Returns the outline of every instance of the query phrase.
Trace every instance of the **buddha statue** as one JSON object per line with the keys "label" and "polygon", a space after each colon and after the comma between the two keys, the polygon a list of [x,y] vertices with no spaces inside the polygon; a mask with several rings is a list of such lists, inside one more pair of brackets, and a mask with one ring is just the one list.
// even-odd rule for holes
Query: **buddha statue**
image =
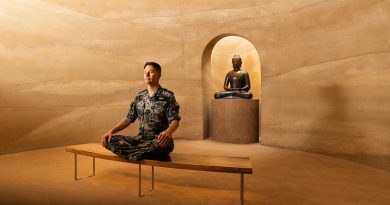
{"label": "buddha statue", "polygon": [[249,92],[250,88],[250,81],[248,72],[245,71],[240,69],[242,64],[242,61],[240,56],[239,55],[235,55],[232,59],[233,69],[232,71],[228,72],[225,78],[224,85],[224,89],[225,91],[218,92],[214,94],[214,98],[217,99],[225,98],[244,99],[251,99],[253,95]]}

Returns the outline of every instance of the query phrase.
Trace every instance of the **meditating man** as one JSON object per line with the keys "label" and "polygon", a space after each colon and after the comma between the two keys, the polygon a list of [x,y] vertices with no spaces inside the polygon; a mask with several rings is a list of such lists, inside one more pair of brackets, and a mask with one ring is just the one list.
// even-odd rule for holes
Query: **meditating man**
{"label": "meditating man", "polygon": [[224,89],[225,91],[218,92],[214,94],[214,98],[217,99],[225,98],[246,99],[251,99],[252,95],[249,91],[251,86],[250,85],[249,73],[241,69],[242,61],[241,57],[239,55],[235,55],[232,59],[233,69],[232,71],[228,72],[225,78],[224,85]]}
{"label": "meditating man", "polygon": [[[173,92],[161,87],[159,83],[161,75],[161,66],[154,62],[147,62],[144,66],[144,80],[148,88],[138,93],[138,94],[131,103],[127,115],[121,120],[111,129],[101,137],[102,146],[121,157],[128,160],[155,159],[166,156],[174,150],[174,142],[172,135],[179,126],[179,122],[181,118],[179,114],[179,105],[176,100]],[[118,135],[112,135],[124,129],[134,122],[138,117],[140,124],[138,136],[133,137]]]}

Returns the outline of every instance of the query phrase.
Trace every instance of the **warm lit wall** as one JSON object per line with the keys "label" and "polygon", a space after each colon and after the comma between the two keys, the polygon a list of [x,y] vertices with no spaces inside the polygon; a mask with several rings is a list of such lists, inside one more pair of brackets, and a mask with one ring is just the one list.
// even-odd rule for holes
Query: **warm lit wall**
{"label": "warm lit wall", "polygon": [[[144,86],[142,82],[142,65],[147,60],[155,60],[163,65],[163,85],[173,90],[182,106],[183,123],[175,137],[201,139],[203,127],[202,102],[202,55],[209,42],[220,34],[232,33],[245,37],[256,47],[260,55],[262,74],[261,135],[263,144],[330,154],[390,169],[390,98],[390,2],[377,0],[333,1],[307,0],[292,1],[280,0],[248,0],[208,1],[204,0],[174,1],[104,1],[26,0],[22,1],[0,1],[0,89],[1,153],[98,140],[99,136],[125,114],[132,96]],[[136,132],[135,127],[127,133]]]}
{"label": "warm lit wall", "polygon": [[[157,61],[163,65],[162,85],[174,91],[181,106],[182,124],[174,137],[200,139],[202,126],[201,111],[201,89],[195,89],[201,86],[200,72],[188,67],[183,67],[183,48],[180,17],[181,11],[180,1],[173,0],[169,1],[115,1],[22,0],[20,1],[0,1],[0,99],[0,123],[0,154],[32,149],[100,140],[100,136],[126,115],[130,102],[138,91],[145,89],[143,81],[143,66],[146,61]],[[136,135],[138,124],[124,133]]]}

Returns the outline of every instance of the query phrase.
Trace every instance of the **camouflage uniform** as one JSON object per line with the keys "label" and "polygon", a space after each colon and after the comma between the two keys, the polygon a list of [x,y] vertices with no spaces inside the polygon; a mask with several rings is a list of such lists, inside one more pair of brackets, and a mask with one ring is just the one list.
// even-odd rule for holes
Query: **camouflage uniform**
{"label": "camouflage uniform", "polygon": [[174,148],[174,143],[172,138],[166,147],[161,147],[157,141],[157,137],[160,133],[168,128],[170,122],[174,120],[180,120],[179,109],[180,107],[175,98],[174,93],[164,88],[160,87],[153,96],[150,97],[146,89],[138,93],[134,100],[131,102],[129,110],[126,117],[132,124],[138,117],[140,124],[138,136],[132,137],[117,135],[113,135],[109,143],[108,142],[106,148],[121,157],[128,160],[154,159],[168,155]]}

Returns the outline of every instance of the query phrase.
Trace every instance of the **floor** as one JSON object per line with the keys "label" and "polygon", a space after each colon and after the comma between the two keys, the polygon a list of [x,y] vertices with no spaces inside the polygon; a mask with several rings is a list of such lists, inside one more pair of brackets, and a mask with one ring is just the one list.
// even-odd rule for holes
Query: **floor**
{"label": "floor", "polygon": [[[143,167],[143,190],[146,195],[142,198],[138,197],[137,165],[109,161],[100,159],[96,159],[96,176],[88,177],[92,172],[92,159],[83,156],[79,156],[79,176],[82,180],[74,180],[73,154],[64,151],[64,147],[53,148],[19,153],[0,156],[0,204],[4,205],[21,204],[38,204],[42,205],[51,204],[108,204],[112,205],[121,204],[150,204],[167,205],[176,204],[197,205],[201,204],[236,205],[240,204],[239,192],[240,184],[240,179],[238,174],[217,173],[163,168],[155,168],[155,191],[149,192],[151,185],[150,176],[150,167]],[[199,141],[176,140],[174,152],[232,156],[247,156],[251,158],[254,170],[254,174],[245,176],[245,204],[249,205],[298,204],[354,204],[367,204],[385,205],[390,204],[390,172],[369,166],[349,161],[322,155],[284,149],[262,146],[258,144],[240,145],[221,143],[209,140]]]}

